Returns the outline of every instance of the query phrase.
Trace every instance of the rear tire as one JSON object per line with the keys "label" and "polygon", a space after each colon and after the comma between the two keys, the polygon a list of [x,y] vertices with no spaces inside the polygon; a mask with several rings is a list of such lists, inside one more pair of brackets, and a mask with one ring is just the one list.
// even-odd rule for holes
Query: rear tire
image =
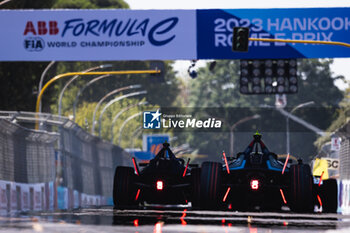
{"label": "rear tire", "polygon": [[201,169],[200,190],[200,207],[203,209],[217,209],[221,207],[219,204],[219,200],[221,192],[222,174],[222,165],[221,163],[213,162],[204,162],[202,165]]}
{"label": "rear tire", "polygon": [[313,185],[312,180],[311,169],[309,165],[305,164],[298,164],[290,166],[290,179],[291,183],[290,192],[290,207],[292,211],[297,212],[313,212],[314,205],[312,187]]}
{"label": "rear tire", "polygon": [[337,181],[334,179],[323,180],[323,184],[320,188],[320,196],[322,203],[322,212],[327,213],[335,213],[337,212],[338,202],[338,190]]}
{"label": "rear tire", "polygon": [[192,208],[200,208],[200,188],[201,172],[201,168],[192,168],[191,172],[192,190],[192,198],[191,202],[192,204]]}
{"label": "rear tire", "polygon": [[130,167],[124,167],[120,166],[116,168],[116,169],[114,177],[113,196],[113,198],[114,206],[118,208],[125,208],[130,207],[136,204],[135,199],[136,191],[135,193],[134,180],[135,175],[134,173],[134,169]]}

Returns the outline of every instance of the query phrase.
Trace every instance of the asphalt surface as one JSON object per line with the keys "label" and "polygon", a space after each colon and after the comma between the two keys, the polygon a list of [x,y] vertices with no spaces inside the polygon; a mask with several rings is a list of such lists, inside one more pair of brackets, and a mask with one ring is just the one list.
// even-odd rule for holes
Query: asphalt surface
{"label": "asphalt surface", "polygon": [[198,211],[186,209],[158,209],[136,210],[116,210],[109,206],[98,208],[87,208],[68,211],[20,213],[0,216],[0,232],[80,232],[84,233],[97,232],[152,232],[156,233],[167,232],[245,232],[253,233],[264,232],[350,232],[350,216],[337,214],[297,214],[286,211],[277,213],[267,212],[246,212],[224,211]]}

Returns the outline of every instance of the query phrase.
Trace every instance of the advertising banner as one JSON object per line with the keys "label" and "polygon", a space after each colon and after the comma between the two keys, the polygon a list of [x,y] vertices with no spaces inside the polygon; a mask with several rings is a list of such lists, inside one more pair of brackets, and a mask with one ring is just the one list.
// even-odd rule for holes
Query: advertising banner
{"label": "advertising banner", "polygon": [[0,179],[0,213],[2,214],[7,212],[7,208],[8,208],[7,204],[8,202],[7,189],[6,185],[8,184],[4,181],[1,181]]}
{"label": "advertising banner", "polygon": [[17,193],[17,189],[16,184],[15,182],[10,182],[10,200],[11,198],[10,203],[10,208],[12,211],[16,211],[18,208],[19,210],[17,200],[20,198],[18,198],[20,194],[21,193]]}
{"label": "advertising banner", "polygon": [[216,10],[197,10],[197,33],[198,59],[245,59],[303,58],[350,57],[350,48],[340,46],[328,45],[300,44],[273,42],[249,42],[249,52],[232,52],[232,33],[233,27],[250,27],[250,37],[255,38],[272,38],[281,39],[304,40],[337,41],[350,43],[350,8],[300,8],[298,9],[238,9]]}
{"label": "advertising banner", "polygon": [[97,206],[101,204],[101,197],[97,195],[90,195],[82,193],[81,195],[82,201],[81,206],[83,207],[94,206],[98,205]]}
{"label": "advertising banner", "polygon": [[58,209],[68,209],[68,189],[66,187],[58,186],[57,189],[57,199]]}
{"label": "advertising banner", "polygon": [[44,193],[41,191],[44,189],[43,184],[35,184],[31,186],[34,188],[34,204],[33,209],[37,211],[41,210],[43,209],[44,199]]}
{"label": "advertising banner", "polygon": [[275,42],[249,42],[249,52],[232,52],[232,27],[249,27],[251,38],[267,38],[303,40],[336,41],[350,43],[350,8],[299,8],[297,9],[219,9],[197,10],[129,10],[121,9],[99,10],[0,10],[0,28],[2,32],[0,40],[0,61],[70,61],[135,60],[238,59],[318,58],[350,57],[350,49],[342,46]]}
{"label": "advertising banner", "polygon": [[341,138],[339,137],[331,137],[331,150],[334,151],[340,151],[341,143]]}
{"label": "advertising banner", "polygon": [[43,61],[58,60],[62,61],[87,60],[140,60],[193,59],[196,55],[196,32],[195,27],[196,10],[190,10],[73,10],[0,10],[0,28],[2,32],[0,42],[0,61]]}
{"label": "advertising banner", "polygon": [[339,171],[339,166],[340,160],[335,158],[322,158],[325,159],[327,162],[328,166],[328,170],[332,170]]}
{"label": "advertising banner", "polygon": [[81,197],[82,202],[81,203],[81,207],[85,207],[89,206],[89,202],[88,195],[83,193],[82,192]]}
{"label": "advertising banner", "polygon": [[22,195],[21,204],[21,208],[23,211],[27,211],[30,210],[30,192],[29,185],[27,184],[20,184],[21,190],[21,197]]}
{"label": "advertising banner", "polygon": [[74,203],[73,208],[79,208],[80,206],[80,195],[78,191],[76,190],[74,190],[73,193],[74,199]]}
{"label": "advertising banner", "polygon": [[54,194],[55,196],[54,182],[50,182],[48,183],[49,185],[49,210],[53,210],[54,208]]}
{"label": "advertising banner", "polygon": [[349,214],[350,212],[350,180],[341,180],[340,182],[338,196],[339,196],[338,203],[338,207],[340,210],[342,214]]}

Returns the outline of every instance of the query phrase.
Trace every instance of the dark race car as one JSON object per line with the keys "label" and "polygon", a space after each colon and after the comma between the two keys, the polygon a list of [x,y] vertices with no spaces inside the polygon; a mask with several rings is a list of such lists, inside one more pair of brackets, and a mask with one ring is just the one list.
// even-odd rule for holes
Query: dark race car
{"label": "dark race car", "polygon": [[168,143],[163,143],[163,147],[155,157],[140,171],[139,168],[134,158],[133,157],[134,168],[130,167],[118,166],[115,172],[113,193],[114,207],[121,208],[135,207],[144,204],[154,204],[169,205],[186,204],[191,201],[196,202],[194,195],[194,189],[199,189],[199,172],[195,165],[189,165],[189,159],[185,165],[185,160],[176,157],[170,149]]}
{"label": "dark race car", "polygon": [[225,164],[213,162],[204,162],[201,168],[200,197],[199,208],[210,209],[227,208],[235,210],[271,210],[276,211],[281,210],[282,206],[287,206],[294,212],[313,212],[315,205],[322,206],[323,212],[336,212],[337,208],[337,184],[336,180],[328,180],[316,179],[312,175],[309,164],[303,164],[301,160],[298,160],[298,164],[288,164],[288,160],[284,163],[278,160],[276,154],[269,151],[261,139],[261,135],[256,133],[253,140],[243,152],[238,153],[236,158],[227,158],[224,155]]}

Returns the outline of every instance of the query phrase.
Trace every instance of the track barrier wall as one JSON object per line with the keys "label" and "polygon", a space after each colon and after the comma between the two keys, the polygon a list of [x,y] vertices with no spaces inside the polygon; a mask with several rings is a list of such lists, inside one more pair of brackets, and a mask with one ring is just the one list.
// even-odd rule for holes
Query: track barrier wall
{"label": "track barrier wall", "polygon": [[[131,166],[131,160],[128,154],[121,148],[88,133],[67,118],[55,116],[48,114],[39,114],[24,112],[0,112],[0,214],[4,214],[19,211],[30,211],[64,209],[69,209],[89,206],[112,205],[113,180],[115,167],[120,165]],[[40,130],[33,129],[38,119],[40,123]]]}

